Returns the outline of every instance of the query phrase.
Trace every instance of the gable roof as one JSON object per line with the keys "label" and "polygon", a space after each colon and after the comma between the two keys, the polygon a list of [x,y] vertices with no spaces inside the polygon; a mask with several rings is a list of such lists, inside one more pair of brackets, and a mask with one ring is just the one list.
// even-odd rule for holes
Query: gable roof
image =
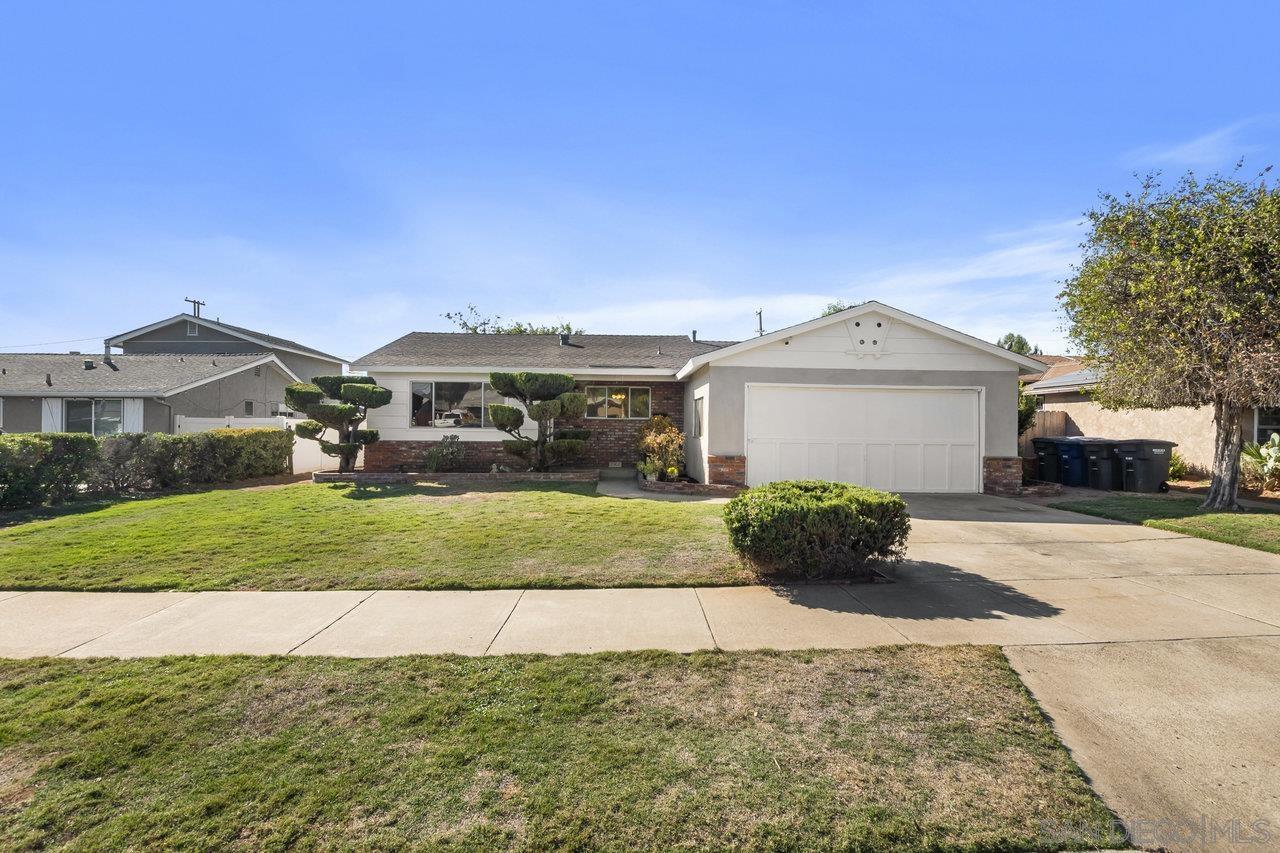
{"label": "gable roof", "polygon": [[[0,353],[0,396],[49,396],[162,397],[181,392],[254,367],[270,364],[278,368],[293,381],[301,381],[272,353],[233,354],[210,356],[205,355],[155,354],[113,355],[110,362],[78,354],[56,353]],[[87,361],[94,365],[92,369],[84,369]]]}
{"label": "gable roof", "polygon": [[874,311],[884,314],[893,319],[922,328],[940,336],[972,347],[988,354],[1013,362],[1019,366],[1020,372],[1037,373],[1043,371],[1043,364],[1030,357],[1020,355],[988,342],[876,301],[871,300],[835,313],[801,323],[709,352],[693,358],[677,372],[677,378],[682,379],[702,366],[727,356],[743,352],[781,340],[855,318]]}
{"label": "gable roof", "polygon": [[106,343],[112,346],[121,346],[125,341],[176,322],[187,321],[232,335],[252,343],[258,344],[271,349],[279,349],[329,360],[342,364],[347,363],[344,359],[304,345],[292,340],[217,321],[212,321],[204,317],[197,317],[191,314],[182,313],[106,339]]}
{"label": "gable roof", "polygon": [[559,334],[484,334],[461,332],[412,332],[354,361],[356,369],[384,367],[422,368],[442,367],[486,369],[507,368],[555,368],[579,371],[599,370],[604,371],[659,370],[669,374],[695,357],[725,346],[729,342],[713,341],[694,341],[682,335],[636,335],[580,334],[567,335],[563,344]]}

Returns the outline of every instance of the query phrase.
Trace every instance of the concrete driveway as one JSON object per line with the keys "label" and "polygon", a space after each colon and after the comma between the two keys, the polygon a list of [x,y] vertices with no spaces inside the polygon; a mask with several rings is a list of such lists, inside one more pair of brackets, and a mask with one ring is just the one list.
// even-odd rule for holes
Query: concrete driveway
{"label": "concrete driveway", "polygon": [[[1280,556],[989,496],[913,496],[909,560],[891,572],[895,584],[720,588],[415,592],[394,591],[149,593],[0,592],[0,655],[130,656],[218,653],[340,655],[556,653],[661,648],[674,650],[853,647],[909,642],[1001,644],[1094,782],[1140,842],[1177,849],[1200,849],[1195,820],[1226,821],[1218,839],[1256,840],[1256,821],[1268,819],[1280,847],[1280,725]],[[1190,822],[1190,835],[1173,835],[1174,821]]]}

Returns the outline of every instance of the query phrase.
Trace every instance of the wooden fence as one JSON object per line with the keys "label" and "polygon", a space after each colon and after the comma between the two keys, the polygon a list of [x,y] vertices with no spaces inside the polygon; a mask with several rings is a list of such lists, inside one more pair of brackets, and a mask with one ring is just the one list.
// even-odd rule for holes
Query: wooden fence
{"label": "wooden fence", "polygon": [[1068,434],[1068,417],[1066,412],[1053,410],[1037,410],[1033,425],[1019,437],[1019,455],[1023,457],[1031,457],[1035,455],[1031,440],[1038,437],[1053,436],[1059,436]]}

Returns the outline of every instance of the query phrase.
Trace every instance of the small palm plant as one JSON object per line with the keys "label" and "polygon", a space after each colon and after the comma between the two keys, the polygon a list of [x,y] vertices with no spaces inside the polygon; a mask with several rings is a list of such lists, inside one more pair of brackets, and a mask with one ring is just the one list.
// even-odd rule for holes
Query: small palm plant
{"label": "small palm plant", "polygon": [[1272,491],[1280,486],[1280,434],[1273,432],[1265,443],[1250,442],[1244,445],[1241,452],[1241,468],[1252,479],[1257,480],[1264,491]]}

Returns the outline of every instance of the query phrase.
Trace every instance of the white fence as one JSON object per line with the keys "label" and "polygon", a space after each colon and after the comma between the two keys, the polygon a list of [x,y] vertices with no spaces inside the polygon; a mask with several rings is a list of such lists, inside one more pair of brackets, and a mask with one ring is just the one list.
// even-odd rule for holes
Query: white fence
{"label": "white fence", "polygon": [[[257,418],[253,417],[216,417],[212,418],[177,415],[175,419],[175,432],[179,434],[200,432],[221,428],[273,428],[288,429],[297,420],[281,416]],[[300,438],[295,440],[292,464],[294,474],[337,468],[337,460],[322,453],[317,442]],[[358,458],[357,465],[362,461]]]}

